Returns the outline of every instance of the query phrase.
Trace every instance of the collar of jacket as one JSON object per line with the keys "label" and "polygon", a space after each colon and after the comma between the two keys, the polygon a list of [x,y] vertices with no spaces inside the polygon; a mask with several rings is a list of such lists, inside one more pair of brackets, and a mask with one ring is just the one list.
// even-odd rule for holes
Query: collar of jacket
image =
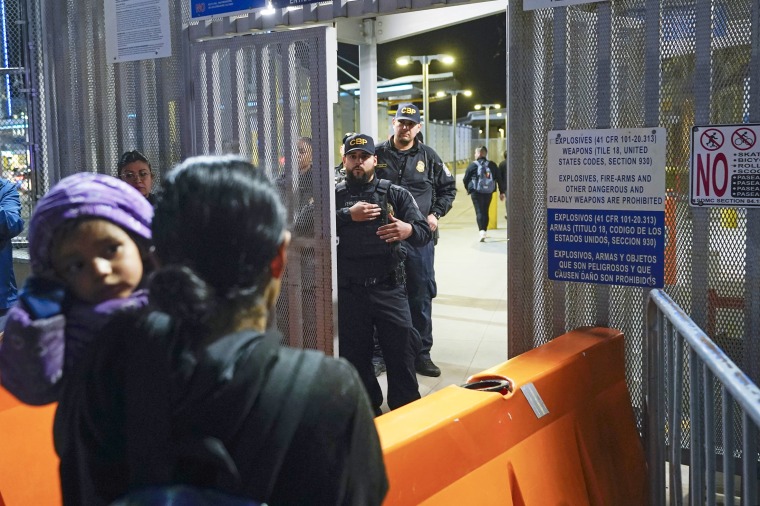
{"label": "collar of jacket", "polygon": [[400,150],[396,148],[394,140],[395,136],[391,136],[388,142],[390,148],[394,151],[398,153],[405,152],[403,153],[415,154],[420,148],[420,144],[416,137],[413,141],[413,146],[407,150]]}
{"label": "collar of jacket", "polygon": [[351,184],[346,181],[347,188],[350,193],[365,193],[374,192],[378,183],[378,179],[376,175],[375,175],[372,180],[368,182],[361,185]]}

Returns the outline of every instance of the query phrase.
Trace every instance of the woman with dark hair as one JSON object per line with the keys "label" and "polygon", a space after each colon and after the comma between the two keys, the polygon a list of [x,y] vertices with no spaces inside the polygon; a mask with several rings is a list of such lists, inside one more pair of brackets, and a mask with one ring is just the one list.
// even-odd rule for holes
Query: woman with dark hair
{"label": "woman with dark hair", "polygon": [[107,504],[128,492],[130,496],[163,492],[171,485],[183,484],[213,494],[224,494],[272,504],[380,504],[388,488],[371,407],[356,372],[345,360],[326,357],[322,353],[280,347],[277,332],[267,330],[269,314],[278,296],[289,240],[283,209],[275,189],[262,173],[240,157],[192,157],[173,170],[163,183],[153,223],[153,237],[159,265],[149,286],[153,311],[135,321],[134,315],[115,319],[103,332],[81,373],[67,384],[59,409],[55,438],[60,458],[64,504]]}
{"label": "woman with dark hair", "polygon": [[155,204],[155,198],[152,192],[153,180],[155,174],[149,161],[143,154],[136,150],[132,150],[124,153],[120,158],[117,165],[117,169],[118,177],[139,191],[151,204]]}

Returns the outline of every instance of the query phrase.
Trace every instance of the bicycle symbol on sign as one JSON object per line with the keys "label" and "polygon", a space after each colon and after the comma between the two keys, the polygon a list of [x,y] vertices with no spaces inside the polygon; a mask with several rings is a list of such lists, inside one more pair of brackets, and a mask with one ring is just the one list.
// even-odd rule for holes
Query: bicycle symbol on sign
{"label": "bicycle symbol on sign", "polygon": [[733,146],[737,149],[742,150],[746,150],[750,149],[755,145],[756,139],[756,135],[754,131],[748,128],[743,127],[736,130],[732,135],[731,139]]}

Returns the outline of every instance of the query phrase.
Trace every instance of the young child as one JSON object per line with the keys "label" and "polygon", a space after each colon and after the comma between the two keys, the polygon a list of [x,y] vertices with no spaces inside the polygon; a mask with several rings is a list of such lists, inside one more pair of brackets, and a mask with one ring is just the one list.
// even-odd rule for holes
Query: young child
{"label": "young child", "polygon": [[19,302],[10,311],[0,347],[0,383],[21,401],[35,406],[57,401],[61,380],[85,351],[88,345],[115,311],[147,305],[147,294],[140,288],[149,265],[148,254],[151,235],[152,206],[139,192],[125,182],[111,176],[89,173],[79,173],[61,180],[39,202],[30,221],[28,236],[31,274],[19,296]]}

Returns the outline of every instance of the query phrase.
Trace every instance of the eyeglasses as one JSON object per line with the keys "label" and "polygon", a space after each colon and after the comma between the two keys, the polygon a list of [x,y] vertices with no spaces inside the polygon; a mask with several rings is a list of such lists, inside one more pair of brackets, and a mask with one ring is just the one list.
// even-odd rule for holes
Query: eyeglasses
{"label": "eyeglasses", "polygon": [[143,170],[138,172],[126,172],[122,173],[121,178],[126,181],[132,182],[138,180],[138,179],[142,180],[146,179],[153,174],[148,171]]}

